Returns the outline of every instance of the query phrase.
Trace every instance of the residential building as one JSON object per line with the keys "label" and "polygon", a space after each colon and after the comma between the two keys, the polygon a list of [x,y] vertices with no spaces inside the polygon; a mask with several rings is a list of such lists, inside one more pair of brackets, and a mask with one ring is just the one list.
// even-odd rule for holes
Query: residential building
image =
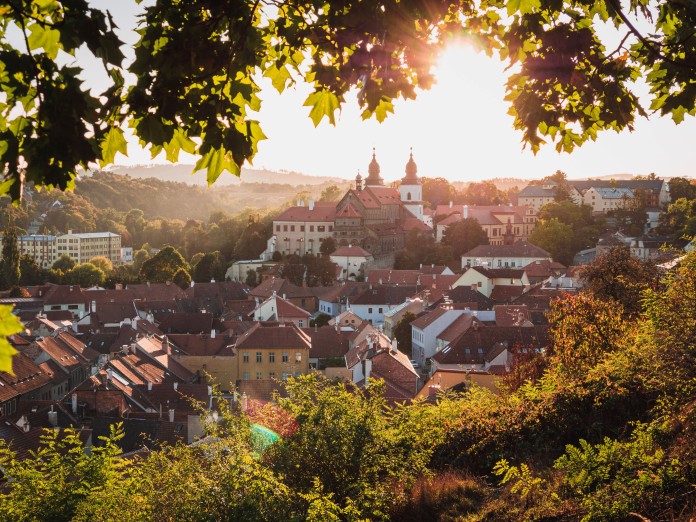
{"label": "residential building", "polygon": [[511,244],[485,245],[480,245],[467,252],[462,255],[461,261],[463,269],[467,267],[480,266],[490,268],[521,268],[526,266],[535,261],[552,260],[551,254],[543,249],[524,240],[521,240]]}
{"label": "residential building", "polygon": [[328,238],[332,238],[334,234],[334,223],[336,215],[336,202],[316,202],[310,199],[306,207],[301,200],[298,205],[287,209],[274,219],[273,224],[274,235],[277,237],[276,248],[282,255],[296,254],[301,256],[307,253],[312,254],[319,254],[321,242]]}
{"label": "residential building", "polygon": [[593,214],[605,214],[611,210],[630,208],[638,203],[635,193],[632,189],[619,187],[609,187],[605,188],[599,187],[591,187],[583,194],[583,203],[592,207]]}
{"label": "residential building", "polygon": [[53,235],[24,235],[17,238],[19,250],[21,255],[28,255],[33,258],[36,263],[43,269],[47,269],[51,267],[57,258],[56,253],[56,241],[57,237]]}
{"label": "residential building", "polygon": [[67,234],[57,236],[56,241],[56,249],[55,253],[56,259],[65,254],[69,255],[73,259],[79,264],[87,262],[94,257],[104,257],[110,260],[114,266],[122,264],[121,251],[121,235],[110,232],[74,233],[70,230]]}
{"label": "residential building", "polygon": [[424,300],[419,298],[407,298],[403,303],[389,310],[384,313],[384,333],[390,338],[394,338],[394,330],[407,312],[408,312],[416,316],[424,311],[426,304]]}
{"label": "residential building", "polygon": [[367,264],[374,259],[372,254],[360,246],[352,245],[342,246],[338,247],[330,256],[331,261],[337,265],[341,271],[338,280],[354,280],[364,274]]}
{"label": "residential building", "polygon": [[537,212],[533,207],[519,206],[483,206],[453,205],[451,201],[449,205],[438,205],[435,212],[435,216],[438,220],[436,227],[436,240],[441,241],[448,226],[452,224],[467,218],[475,218],[486,234],[490,245],[510,244],[516,241],[528,239],[537,222]]}
{"label": "residential building", "polygon": [[474,266],[467,269],[453,285],[454,287],[463,286],[478,290],[483,295],[490,298],[495,301],[509,301],[511,296],[520,296],[530,285],[529,279],[523,269],[513,269],[509,268],[493,269],[485,268],[481,266]]}
{"label": "residential building", "polygon": [[370,285],[353,295],[349,305],[352,312],[362,319],[375,326],[382,326],[384,323],[384,314],[400,305],[418,293],[417,287],[407,286],[375,285]]}
{"label": "residential building", "polygon": [[[555,202],[558,183],[550,181],[540,185],[528,185],[519,192],[517,197],[518,205],[533,208],[537,214],[544,205]],[[582,197],[576,188],[568,184],[569,195],[572,202],[578,205],[582,204]]]}
{"label": "residential building", "polygon": [[311,345],[311,338],[293,323],[257,323],[237,338],[234,349],[236,353],[238,379],[242,380],[285,379],[290,376],[297,376],[309,372],[309,357]]}
{"label": "residential building", "polygon": [[311,314],[305,310],[282,298],[275,293],[256,307],[251,314],[254,321],[278,321],[282,323],[286,323],[290,322],[301,328],[308,327]]}
{"label": "residential building", "polygon": [[660,179],[626,180],[591,180],[568,180],[568,184],[576,189],[583,197],[590,188],[622,188],[631,190],[634,194],[640,198],[644,207],[649,208],[666,208],[671,202],[671,198],[669,190],[669,184],[666,180]]}

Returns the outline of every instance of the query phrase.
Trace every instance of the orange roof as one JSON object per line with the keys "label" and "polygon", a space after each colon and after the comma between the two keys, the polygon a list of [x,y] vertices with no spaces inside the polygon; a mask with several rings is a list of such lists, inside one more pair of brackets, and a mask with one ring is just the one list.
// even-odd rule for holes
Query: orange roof
{"label": "orange roof", "polygon": [[309,206],[299,206],[291,207],[283,212],[274,219],[274,221],[316,222],[333,222],[336,215],[336,202],[314,202],[314,208],[310,210]]}
{"label": "orange roof", "polygon": [[357,211],[353,205],[349,203],[349,204],[344,207],[336,214],[336,217],[362,217],[360,213]]}

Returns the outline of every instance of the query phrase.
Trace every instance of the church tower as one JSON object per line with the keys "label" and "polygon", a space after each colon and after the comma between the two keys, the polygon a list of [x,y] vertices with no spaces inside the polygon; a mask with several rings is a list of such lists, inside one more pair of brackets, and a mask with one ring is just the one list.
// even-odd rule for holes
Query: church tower
{"label": "church tower", "polygon": [[368,177],[364,179],[365,187],[376,186],[384,186],[383,180],[380,176],[380,167],[376,160],[375,150],[373,147],[373,156],[368,168]]}
{"label": "church tower", "polygon": [[400,189],[401,200],[405,207],[416,217],[421,221],[424,221],[424,215],[422,197],[422,184],[417,175],[417,166],[413,158],[412,150],[411,148],[410,158],[405,169],[406,176],[401,180]]}

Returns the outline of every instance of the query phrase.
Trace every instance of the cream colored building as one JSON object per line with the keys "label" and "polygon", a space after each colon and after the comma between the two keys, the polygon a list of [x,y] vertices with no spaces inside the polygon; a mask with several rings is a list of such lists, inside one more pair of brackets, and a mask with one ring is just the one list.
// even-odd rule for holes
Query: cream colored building
{"label": "cream colored building", "polygon": [[21,255],[30,255],[41,268],[45,269],[50,268],[56,259],[56,236],[48,235],[26,235],[17,237],[19,250]]}
{"label": "cream colored building", "polygon": [[636,197],[634,191],[629,188],[614,187],[610,188],[590,187],[583,196],[584,204],[591,206],[594,214],[603,214],[616,209],[629,208],[636,203]]}
{"label": "cream colored building", "polygon": [[121,264],[121,236],[111,232],[76,233],[68,232],[69,233],[57,237],[56,242],[55,259],[66,253],[79,264],[87,262],[94,257],[100,256],[109,259],[114,266]]}
{"label": "cream colored building", "polygon": [[301,205],[289,208],[278,216],[273,222],[273,232],[276,237],[276,250],[285,255],[296,254],[301,256],[307,253],[315,255],[319,253],[322,240],[334,237],[334,222],[336,211],[336,202],[315,202],[310,199],[307,206]]}

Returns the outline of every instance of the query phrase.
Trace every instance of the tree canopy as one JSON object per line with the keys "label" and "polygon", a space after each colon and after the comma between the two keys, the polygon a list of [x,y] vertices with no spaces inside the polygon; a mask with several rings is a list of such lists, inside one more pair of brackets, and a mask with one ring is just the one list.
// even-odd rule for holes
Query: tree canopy
{"label": "tree canopy", "polygon": [[[0,86],[4,94],[0,107],[0,158],[5,174],[0,189],[18,200],[24,181],[63,189],[71,186],[78,166],[112,162],[117,152],[128,153],[124,131],[130,127],[153,155],[164,151],[168,160],[176,161],[181,150],[199,156],[195,169],[205,169],[212,184],[224,169],[238,175],[242,164],[253,159],[259,141],[266,138],[253,115],[261,106],[259,77],[268,77],[279,92],[296,81],[308,82],[314,89],[305,102],[315,126],[326,117],[332,124],[349,91],[356,88],[363,118],[382,120],[394,110],[393,99],[411,99],[433,83],[432,66],[439,50],[453,37],[464,35],[511,66],[506,88],[515,126],[534,152],[546,141],[565,152],[607,130],[632,129],[637,116],[653,111],[671,115],[677,124],[695,111],[696,13],[689,3],[661,0],[622,4],[619,0],[543,2],[536,0],[485,0],[475,3],[418,0],[266,2],[236,0],[176,2],[158,0],[143,8],[133,60],[127,64],[111,14],[82,0],[66,2],[18,0],[0,9]],[[84,49],[103,64],[109,78],[104,92],[82,88],[82,68],[75,60],[77,49]],[[650,90],[648,108],[643,106],[634,91],[636,79],[644,78]]]}

